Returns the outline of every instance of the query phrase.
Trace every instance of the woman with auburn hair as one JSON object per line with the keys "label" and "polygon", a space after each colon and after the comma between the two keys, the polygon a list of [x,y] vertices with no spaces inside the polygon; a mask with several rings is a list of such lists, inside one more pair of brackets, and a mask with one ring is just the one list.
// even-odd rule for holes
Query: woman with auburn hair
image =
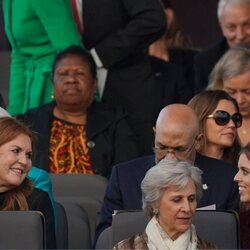
{"label": "woman with auburn hair", "polygon": [[34,188],[32,182],[26,177],[31,167],[32,147],[32,140],[34,136],[32,131],[22,123],[11,117],[0,118],[0,210],[22,210],[20,211],[32,210],[41,211],[45,218],[46,228],[46,248],[51,249],[55,249],[56,245],[54,223],[54,215],[52,205],[49,197],[47,193],[39,189]]}
{"label": "woman with auburn hair", "polygon": [[200,93],[195,96],[189,101],[188,105],[193,108],[197,115],[200,123],[200,131],[203,135],[203,138],[197,148],[197,151],[202,154],[214,158],[221,159],[233,164],[237,165],[238,154],[240,150],[240,146],[238,141],[237,132],[242,123],[242,116],[239,112],[239,108],[237,103],[229,94],[222,90],[208,90]]}

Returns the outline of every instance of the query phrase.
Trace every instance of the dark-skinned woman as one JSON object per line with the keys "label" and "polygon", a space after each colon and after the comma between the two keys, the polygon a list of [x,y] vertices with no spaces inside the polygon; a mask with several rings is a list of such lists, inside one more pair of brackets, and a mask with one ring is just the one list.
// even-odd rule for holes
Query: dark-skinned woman
{"label": "dark-skinned woman", "polygon": [[54,101],[38,108],[29,110],[24,114],[17,117],[23,120],[31,126],[39,135],[39,140],[36,145],[35,156],[33,160],[33,164],[46,170],[52,173],[68,173],[99,174],[108,177],[114,164],[135,158],[138,156],[137,148],[134,134],[127,123],[127,114],[122,107],[110,107],[95,101],[95,95],[97,79],[96,78],[96,66],[90,54],[79,46],[70,46],[56,56],[53,66],[52,73],[52,77],[54,92]]}

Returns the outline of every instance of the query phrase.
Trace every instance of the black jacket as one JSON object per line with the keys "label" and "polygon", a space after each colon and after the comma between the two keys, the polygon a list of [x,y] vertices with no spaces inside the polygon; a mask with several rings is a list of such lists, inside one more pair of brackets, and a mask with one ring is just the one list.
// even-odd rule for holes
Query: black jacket
{"label": "black jacket", "polygon": [[209,79],[209,76],[213,69],[215,65],[228,49],[229,48],[227,42],[225,38],[224,38],[212,46],[205,50],[197,54],[195,58],[195,77],[196,93],[198,93],[205,89],[207,87]]}
{"label": "black jacket", "polygon": [[[54,227],[54,215],[52,205],[50,199],[48,195],[45,191],[35,188],[34,188],[32,193],[27,197],[27,202],[30,210],[40,211],[44,216],[45,220],[46,238],[46,249],[56,249],[56,239]],[[8,192],[0,193],[0,207],[2,207],[4,201],[9,192],[7,191]],[[20,230],[22,230],[21,227]],[[29,237],[29,235],[26,236]]]}
{"label": "black jacket", "polygon": [[[113,164],[135,158],[138,156],[135,138],[127,123],[125,111],[119,107],[113,109],[103,104],[94,102],[87,110],[87,126],[86,128],[87,140],[91,146],[90,151],[90,160],[95,174],[99,174],[108,177],[111,171]],[[49,103],[37,108],[29,110],[23,115],[16,116],[17,118],[23,120],[30,125],[34,131],[38,132],[39,138],[35,146],[35,155],[33,161],[33,165],[49,171],[49,156],[50,130],[53,119],[53,109],[56,103]]]}

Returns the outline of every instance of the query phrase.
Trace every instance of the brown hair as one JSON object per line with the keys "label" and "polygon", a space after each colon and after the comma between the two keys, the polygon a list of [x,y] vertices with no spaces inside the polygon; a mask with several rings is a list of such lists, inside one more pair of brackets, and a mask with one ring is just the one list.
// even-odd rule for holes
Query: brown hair
{"label": "brown hair", "polygon": [[[226,100],[231,101],[234,105],[237,111],[238,112],[239,112],[239,108],[237,103],[235,99],[234,99],[226,92],[222,90],[208,90],[200,93],[196,95],[189,101],[188,105],[193,108],[197,115],[199,120],[200,126],[200,131],[204,136],[199,148],[197,150],[198,152],[206,154],[205,153],[205,152],[207,145],[207,139],[205,135],[206,135],[205,124],[207,116],[211,114],[214,111],[218,104],[220,100]],[[222,159],[230,163],[236,164],[237,166],[237,160],[240,149],[240,145],[238,139],[239,138],[236,138],[232,146],[224,149]]]}
{"label": "brown hair", "polygon": [[178,48],[189,49],[193,47],[193,43],[191,38],[187,35],[183,33],[178,20],[177,19],[173,4],[172,3],[170,0],[160,0],[160,2],[164,9],[170,9],[172,10],[174,14],[172,22],[170,25],[168,23],[166,31],[164,36],[167,44],[167,48],[170,49],[174,49]]}
{"label": "brown hair", "polygon": [[[27,201],[27,197],[31,194],[33,190],[33,186],[31,181],[27,178],[25,178],[21,185],[6,192],[6,196],[2,206],[0,210],[27,210],[29,209]],[[22,134],[27,135],[33,142],[34,135],[33,133],[26,125],[12,117],[2,117],[4,118],[0,118],[0,147],[5,144],[14,139],[18,136]]]}
{"label": "brown hair", "polygon": [[239,153],[239,157],[241,154],[245,154],[247,157],[249,161],[250,159],[250,141],[248,144],[241,148],[240,152]]}

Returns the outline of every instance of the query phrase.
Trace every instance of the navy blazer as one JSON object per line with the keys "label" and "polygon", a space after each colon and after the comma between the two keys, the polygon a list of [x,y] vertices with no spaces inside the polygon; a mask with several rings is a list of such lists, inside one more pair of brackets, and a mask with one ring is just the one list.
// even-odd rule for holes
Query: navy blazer
{"label": "navy blazer", "polygon": [[84,27],[83,38],[83,42],[87,49],[95,49],[101,61],[108,72],[102,101],[114,106],[120,105],[128,111],[128,117],[130,125],[137,137],[139,150],[140,155],[146,155],[151,153],[153,131],[152,128],[159,111],[155,109],[156,101],[156,83],[151,69],[148,55],[146,50],[151,43],[160,37],[165,32],[166,24],[166,19],[162,8],[159,1],[151,0],[82,0],[82,11]]}
{"label": "navy blazer", "polygon": [[195,88],[196,93],[198,93],[205,89],[207,87],[209,80],[210,73],[211,73],[215,65],[228,49],[229,47],[225,38],[223,38],[218,42],[207,49],[197,54],[195,58],[195,80],[196,90]]}
{"label": "navy blazer", "polygon": [[[106,192],[100,218],[100,222],[96,231],[96,240],[104,229],[111,225],[112,219],[112,215],[115,210],[132,209],[142,209],[142,195],[140,185],[146,173],[151,167],[155,165],[155,158],[154,154],[149,156],[143,157],[127,162],[116,165],[112,170],[112,172]],[[207,189],[203,190],[203,195],[197,207],[201,207],[216,204],[216,209],[225,209],[238,210],[239,199],[237,183],[232,180],[237,172],[237,167],[224,161],[204,156],[197,153],[195,161],[197,165],[203,172],[202,179],[203,185],[206,184]]]}

